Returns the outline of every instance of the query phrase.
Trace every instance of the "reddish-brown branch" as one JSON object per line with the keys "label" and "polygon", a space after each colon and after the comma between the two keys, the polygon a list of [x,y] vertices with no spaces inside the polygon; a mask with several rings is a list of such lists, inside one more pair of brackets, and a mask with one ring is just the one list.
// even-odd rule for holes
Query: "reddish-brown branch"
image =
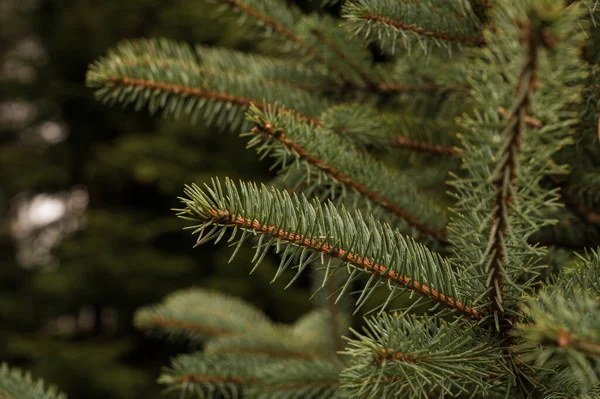
{"label": "reddish-brown branch", "polygon": [[194,97],[198,97],[217,100],[234,104],[239,106],[246,107],[253,103],[260,109],[265,109],[262,103],[255,100],[226,93],[190,87],[171,83],[157,82],[149,80],[124,77],[108,76],[107,80],[115,85],[134,87],[140,87],[150,89],[157,89],[174,94],[180,94]]}
{"label": "reddish-brown branch", "polygon": [[392,139],[392,145],[396,147],[418,151],[422,152],[426,152],[438,154],[445,154],[455,156],[457,155],[457,150],[451,147],[449,147],[433,144],[424,143],[411,140],[404,137],[397,136]]}
{"label": "reddish-brown branch", "polygon": [[206,326],[196,323],[170,319],[162,317],[151,317],[146,323],[147,325],[152,326],[156,326],[180,329],[192,332],[195,332],[215,336],[221,336],[233,334],[231,331],[214,327]]}
{"label": "reddish-brown branch", "polygon": [[[138,66],[149,68],[151,63],[158,66],[163,70],[167,71],[171,68],[173,64],[178,64],[177,68],[183,71],[190,71],[198,73],[201,76],[219,77],[226,76],[236,78],[242,78],[246,75],[233,70],[218,70],[192,63],[184,63],[177,59],[161,58],[130,57],[125,59],[120,59],[120,62],[131,67]],[[302,82],[298,82],[279,79],[263,79],[265,85],[270,86],[281,85],[294,87],[306,90],[315,90],[323,88],[318,83]]]}
{"label": "reddish-brown branch", "polygon": [[285,136],[282,130],[273,128],[271,124],[267,122],[264,126],[260,128],[256,127],[251,130],[255,133],[261,133],[272,137],[288,148],[297,153],[302,159],[333,177],[339,182],[347,187],[353,189],[365,197],[387,210],[395,214],[403,219],[412,226],[441,240],[445,239],[444,232],[433,228],[420,222],[413,216],[407,213],[406,211],[379,194],[369,190],[364,185],[357,182],[350,177],[310,153],[292,140]]}
{"label": "reddish-brown branch", "polygon": [[[247,109],[253,103],[260,111],[265,109],[264,103],[258,100],[239,96],[235,96],[228,93],[221,92],[185,86],[171,83],[157,82],[149,80],[125,77],[107,76],[106,80],[114,85],[133,87],[140,87],[148,89],[157,89],[169,93],[201,98],[212,99],[236,105]],[[319,125],[320,121],[318,119],[295,112],[293,116],[300,120],[304,120],[315,125]]]}
{"label": "reddish-brown branch", "polygon": [[[443,154],[458,156],[459,152],[455,148],[433,144],[429,144],[411,140],[400,136],[393,137],[391,141],[393,146],[401,148],[424,152]],[[543,125],[541,121],[526,115],[524,119],[526,126],[533,128],[541,128]],[[509,115],[509,112],[503,107],[498,107],[498,113],[508,119],[512,119],[515,115]]]}
{"label": "reddish-brown branch", "polygon": [[394,28],[415,33],[421,35],[428,36],[443,40],[471,44],[476,45],[480,45],[484,43],[484,39],[482,36],[472,37],[457,35],[429,30],[424,28],[396,21],[389,18],[373,14],[369,14],[365,16],[366,20],[390,26]]}
{"label": "reddish-brown branch", "polygon": [[[511,187],[515,181],[517,173],[521,140],[526,124],[527,113],[530,108],[531,95],[535,88],[537,60],[537,38],[529,25],[523,27],[523,45],[527,48],[526,61],[519,77],[515,95],[520,100],[512,107],[514,111],[510,112],[504,110],[508,119],[506,132],[508,145],[504,146],[504,152],[497,157],[501,162],[496,169],[492,182],[495,192],[493,199],[493,206],[494,212],[492,216],[489,242],[484,257],[491,254],[492,258],[489,263],[489,285],[490,311],[495,312],[504,312],[503,308],[504,296],[504,267],[508,261],[505,251],[505,238],[509,232],[508,215],[510,207],[514,200]],[[500,108],[499,113],[504,109]]]}
{"label": "reddish-brown branch", "polygon": [[596,343],[585,340],[578,337],[572,333],[568,331],[563,328],[559,328],[556,343],[560,348],[566,348],[571,347],[583,352],[592,353],[597,356],[600,356],[600,345]]}
{"label": "reddish-brown branch", "polygon": [[384,361],[391,360],[395,360],[403,362],[417,363],[425,359],[420,358],[415,354],[409,354],[401,352],[397,352],[392,348],[386,349],[382,347],[379,353],[373,353],[377,360],[380,365]]}
{"label": "reddish-brown branch", "polygon": [[[524,116],[524,120],[527,126],[533,128],[541,128],[543,125],[541,121],[537,119],[533,118],[529,116]],[[509,115],[509,111],[505,109],[507,108],[502,107],[498,107],[498,112],[503,116],[509,119],[513,118],[515,116],[513,115]]]}
{"label": "reddish-brown branch", "polygon": [[[134,78],[109,76],[105,79],[115,85],[134,87],[142,87],[148,89],[156,89],[175,94],[179,94],[194,97],[213,99],[233,104],[244,108],[248,108],[250,104],[254,104],[259,110],[265,110],[264,103],[255,99],[232,95],[228,93],[214,91],[174,84]],[[398,147],[421,151],[450,154],[455,150],[451,148],[440,146],[416,142],[400,137],[392,138],[392,144]],[[316,126],[321,126],[321,121],[317,118],[312,117],[296,112],[292,112],[296,119],[306,121]],[[282,110],[281,112],[291,112]]]}
{"label": "reddish-brown branch", "polygon": [[311,249],[345,261],[367,272],[380,275],[382,277],[416,292],[437,302],[444,304],[450,308],[455,309],[474,319],[481,319],[482,315],[475,309],[426,285],[416,281],[407,276],[403,276],[383,265],[375,263],[357,254],[352,253],[340,248],[336,248],[324,242],[306,237],[282,230],[277,230],[275,226],[269,225],[263,225],[257,220],[246,219],[223,210],[207,209],[207,216],[217,223],[228,225],[236,225],[243,228],[270,235],[278,239],[286,241],[298,246]]}

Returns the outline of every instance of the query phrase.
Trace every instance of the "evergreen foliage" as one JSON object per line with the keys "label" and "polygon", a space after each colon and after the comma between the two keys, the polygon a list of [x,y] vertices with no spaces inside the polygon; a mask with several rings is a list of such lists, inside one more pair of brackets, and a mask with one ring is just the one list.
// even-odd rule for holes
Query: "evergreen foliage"
{"label": "evergreen foliage", "polygon": [[0,398],[7,399],[19,398],[22,399],[66,399],[66,395],[60,393],[53,387],[46,387],[41,380],[35,380],[28,374],[16,369],[10,369],[4,362],[0,367]]}
{"label": "evergreen foliage", "polygon": [[[226,240],[233,248],[232,259],[248,241],[255,247],[254,271],[273,247],[280,260],[274,279],[291,275],[290,284],[310,269],[324,294],[324,308],[290,326],[274,325],[259,311],[229,297],[203,291],[173,294],[164,304],[138,312],[137,324],[165,335],[205,343],[204,351],[178,356],[158,380],[183,396],[286,398],[315,397],[389,397],[592,398],[600,396],[600,308],[597,195],[598,129],[595,7],[583,1],[517,0],[491,4],[484,0],[430,1],[347,0],[341,7],[341,20],[321,13],[305,16],[296,8],[274,0],[227,0],[217,2],[221,17],[234,16],[255,35],[263,55],[248,55],[157,39],[124,42],[90,67],[87,84],[97,89],[98,99],[175,116],[202,117],[224,130],[241,131],[261,156],[271,156],[279,173],[272,187],[242,181],[186,186],[178,215],[189,222],[198,244]],[[344,326],[340,299],[355,293],[354,312],[377,309],[364,317],[362,333]],[[343,351],[336,338],[351,334]],[[385,53],[375,57],[374,40]],[[450,175],[446,185],[438,177]]]}

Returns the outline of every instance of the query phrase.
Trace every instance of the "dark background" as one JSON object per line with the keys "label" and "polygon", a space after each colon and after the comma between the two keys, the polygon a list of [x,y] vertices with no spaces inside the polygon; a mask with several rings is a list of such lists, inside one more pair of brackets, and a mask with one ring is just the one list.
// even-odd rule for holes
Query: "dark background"
{"label": "dark background", "polygon": [[161,398],[161,387],[154,383],[162,366],[168,365],[170,357],[190,348],[150,337],[132,327],[132,314],[137,308],[157,302],[172,291],[193,286],[210,287],[242,297],[263,309],[277,321],[290,322],[310,308],[306,284],[298,284],[284,292],[285,279],[270,285],[275,265],[274,258],[266,262],[252,275],[248,275],[251,249],[247,246],[234,262],[227,264],[231,251],[224,248],[227,244],[192,249],[194,241],[174,212],[185,183],[202,183],[215,176],[267,181],[267,163],[260,163],[254,152],[245,150],[245,140],[232,133],[182,120],[176,122],[127,109],[107,108],[94,100],[92,90],[85,88],[86,67],[122,39],[164,36],[188,42],[251,49],[251,44],[235,24],[222,24],[210,19],[210,7],[198,1],[120,0],[1,0],[0,5],[0,360],[31,371],[33,375],[58,386],[72,398]]}

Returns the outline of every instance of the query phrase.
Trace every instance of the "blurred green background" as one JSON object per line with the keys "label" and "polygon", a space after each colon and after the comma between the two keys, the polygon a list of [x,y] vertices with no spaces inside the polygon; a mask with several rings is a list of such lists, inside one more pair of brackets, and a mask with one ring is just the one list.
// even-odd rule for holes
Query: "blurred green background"
{"label": "blurred green background", "polygon": [[175,122],[128,109],[108,108],[96,102],[84,83],[87,66],[122,39],[164,36],[189,42],[249,49],[252,44],[234,23],[222,25],[210,19],[210,7],[200,2],[144,0],[1,0],[0,11],[0,360],[30,370],[34,375],[58,386],[72,398],[164,398],[154,379],[171,356],[190,349],[148,337],[132,328],[132,313],[139,307],[157,302],[172,291],[193,286],[209,287],[240,296],[262,308],[277,321],[290,322],[309,309],[307,281],[284,291],[285,279],[269,284],[275,267],[272,259],[249,276],[250,247],[231,264],[226,263],[232,251],[222,250],[227,244],[192,249],[195,240],[181,228],[186,224],[174,216],[184,183],[202,183],[215,176],[267,181],[267,163],[260,163],[253,151],[245,151],[245,141],[235,134],[220,132],[212,126],[192,125],[185,120]]}

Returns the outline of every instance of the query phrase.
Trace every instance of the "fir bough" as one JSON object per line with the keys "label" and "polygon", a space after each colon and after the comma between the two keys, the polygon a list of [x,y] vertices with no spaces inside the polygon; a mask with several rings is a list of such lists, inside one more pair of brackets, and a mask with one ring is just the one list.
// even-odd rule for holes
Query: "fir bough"
{"label": "fir bough", "polygon": [[[233,247],[232,258],[245,243],[255,246],[254,269],[273,249],[281,261],[273,279],[287,277],[291,283],[309,269],[316,277],[320,309],[291,326],[274,325],[259,311],[233,299],[201,291],[178,294],[161,305],[139,311],[138,326],[205,345],[204,351],[178,356],[158,380],[185,396],[262,398],[397,397],[416,398],[449,397],[592,398],[600,396],[600,320],[598,182],[597,31],[592,2],[551,0],[490,2],[485,0],[429,1],[348,0],[341,5],[341,16],[303,15],[297,8],[275,0],[215,0],[220,17],[234,17],[251,31],[261,54],[247,54],[155,39],[126,42],[91,66],[87,81],[102,101],[134,105],[178,117],[187,115],[248,136],[248,146],[273,159],[279,173],[270,186],[229,181],[186,186],[178,215],[189,222],[198,244],[225,240]],[[341,322],[349,311],[357,312],[376,309],[353,329]],[[354,309],[345,309],[342,300],[354,293]],[[338,337],[351,336],[342,351]]]}

